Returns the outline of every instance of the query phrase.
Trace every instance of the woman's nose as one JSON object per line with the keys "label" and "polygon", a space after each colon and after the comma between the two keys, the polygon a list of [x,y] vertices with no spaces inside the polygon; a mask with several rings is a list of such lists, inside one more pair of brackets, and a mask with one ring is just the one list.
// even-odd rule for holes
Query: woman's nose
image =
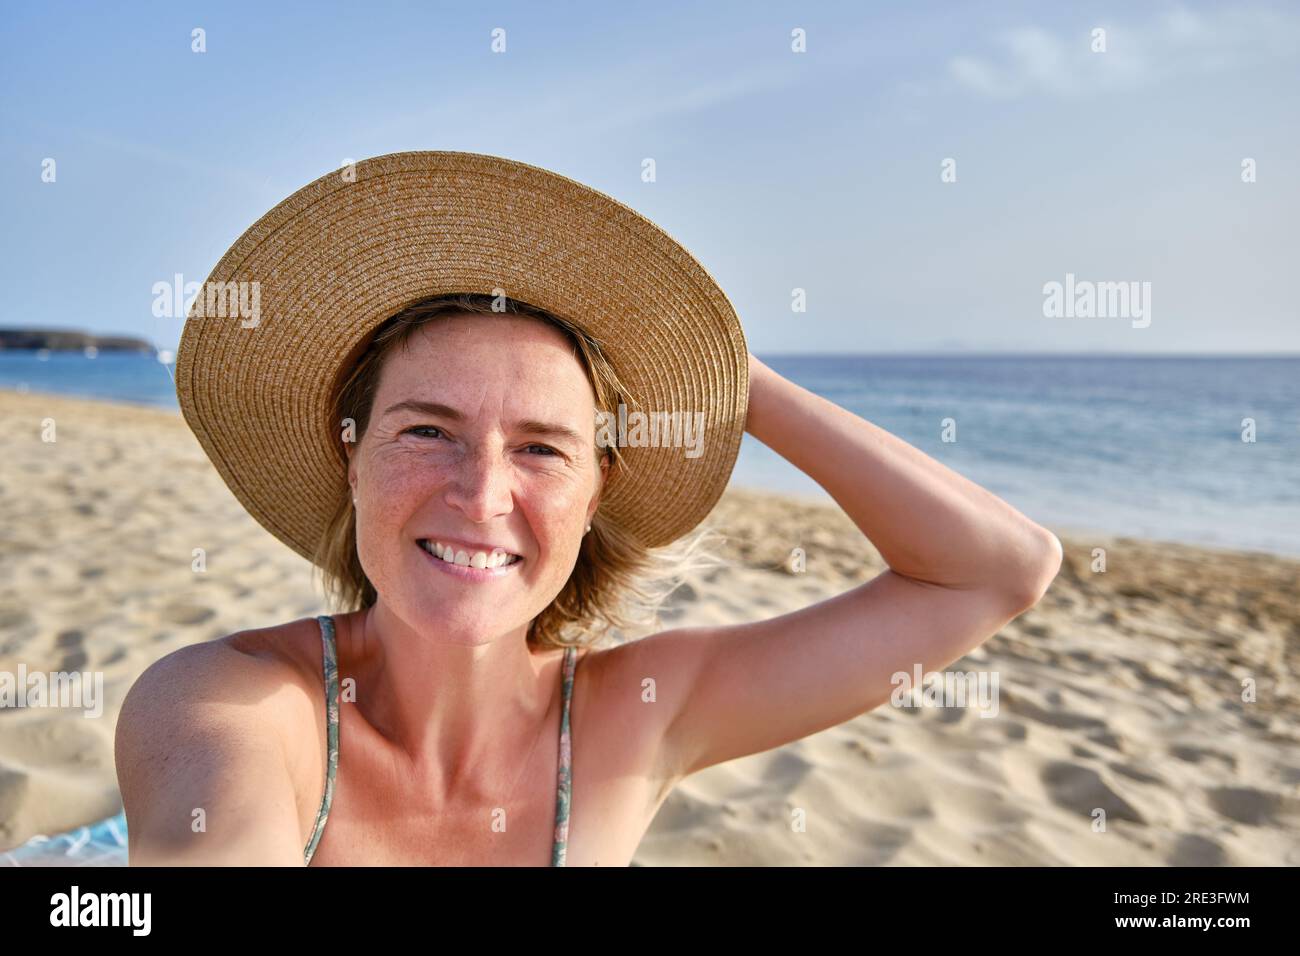
{"label": "woman's nose", "polygon": [[472,521],[483,522],[502,514],[509,513],[513,507],[513,472],[508,462],[504,460],[501,451],[485,447],[464,456],[456,469],[447,491],[446,500],[452,506],[462,511]]}

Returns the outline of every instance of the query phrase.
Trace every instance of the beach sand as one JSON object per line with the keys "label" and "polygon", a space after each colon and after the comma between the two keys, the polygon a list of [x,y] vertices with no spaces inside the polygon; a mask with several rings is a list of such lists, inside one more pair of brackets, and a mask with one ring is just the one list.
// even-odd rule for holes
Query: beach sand
{"label": "beach sand", "polygon": [[[641,865],[860,864],[1131,865],[1300,865],[1300,689],[1296,684],[1300,632],[1300,562],[1261,554],[1223,551],[1055,529],[1066,547],[1063,570],[1044,600],[947,671],[993,671],[999,678],[999,714],[987,719],[971,709],[882,707],[838,727],[775,750],[716,766],[684,780],[665,802],[633,859]],[[125,405],[0,390],[5,441],[0,471],[0,671],[95,671],[103,673],[103,717],[57,708],[0,708],[0,849],[109,816],[121,808],[113,764],[113,732],[120,701],[146,665],[179,646],[325,611],[308,564],[258,526],[227,490],[177,413]],[[877,553],[841,511],[815,502],[732,488],[707,521],[725,535],[725,564],[676,591],[662,617],[667,626],[736,623],[782,614],[837,594],[885,569]],[[785,567],[795,546],[806,552],[806,572]],[[192,550],[206,550],[207,572],[191,571]],[[1094,548],[1105,548],[1106,572],[1092,570]],[[55,420],[56,442],[40,440],[46,418]],[[1106,811],[1105,832],[1094,829],[1094,808]],[[1243,702],[1243,681],[1253,682],[1256,700]]]}

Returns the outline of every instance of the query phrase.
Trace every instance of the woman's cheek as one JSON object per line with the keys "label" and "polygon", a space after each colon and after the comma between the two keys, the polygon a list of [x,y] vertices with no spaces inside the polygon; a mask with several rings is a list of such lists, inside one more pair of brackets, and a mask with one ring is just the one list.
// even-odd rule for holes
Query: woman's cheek
{"label": "woman's cheek", "polygon": [[420,455],[404,449],[392,449],[388,454],[376,456],[369,476],[374,500],[382,502],[385,516],[401,516],[417,508],[443,485],[445,466],[428,455]]}
{"label": "woman's cheek", "polygon": [[389,460],[372,460],[364,476],[364,490],[361,505],[365,512],[364,520],[359,521],[357,538],[358,556],[363,568],[375,584],[396,574],[402,559],[400,538],[408,518],[429,497],[429,479],[416,468],[394,466],[396,462]]}

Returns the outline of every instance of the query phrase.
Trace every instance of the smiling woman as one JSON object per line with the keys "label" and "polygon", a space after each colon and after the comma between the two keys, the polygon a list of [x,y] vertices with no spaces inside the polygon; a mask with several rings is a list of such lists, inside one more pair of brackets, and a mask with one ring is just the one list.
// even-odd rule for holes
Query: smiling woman
{"label": "smiling woman", "polygon": [[[309,183],[256,221],[221,258],[207,282],[259,282],[263,319],[254,327],[192,311],[177,351],[176,386],[182,414],[229,489],[262,527],[317,567],[336,612],[254,628],[176,651],[148,667],[126,696],[117,726],[116,759],[134,863],[339,865],[627,863],[669,789],[663,735],[676,712],[642,696],[647,674],[681,694],[683,683],[627,649],[646,643],[624,630],[655,621],[661,601],[691,571],[716,564],[705,519],[724,491],[739,450],[748,402],[748,351],[735,309],[700,264],[660,228],[607,195],[539,167],[482,154],[436,151],[378,156]],[[696,447],[610,444],[597,434],[597,411],[627,406],[700,420],[710,439]]]}
{"label": "smiling woman", "polygon": [[[595,411],[626,404],[630,397],[598,341],[561,316],[517,300],[474,293],[452,293],[416,302],[380,325],[357,361],[346,371],[336,392],[333,420],[363,448],[374,426],[395,437],[390,446],[401,460],[428,475],[454,451],[435,447],[439,442],[453,445],[471,424],[469,413],[429,397],[449,394],[448,355],[462,361],[470,338],[477,338],[482,352],[509,361],[518,359],[521,336],[536,334],[552,375],[568,353],[572,360],[566,384],[584,380],[591,391],[563,407],[573,425],[532,419],[515,423],[522,444],[524,438],[548,439],[560,447],[534,458],[565,459],[590,464],[590,478],[601,478],[602,491],[622,476],[628,466],[616,442],[598,448],[595,438]],[[527,642],[534,648],[597,644],[612,631],[653,623],[664,599],[689,575],[717,560],[709,546],[717,538],[708,527],[700,528],[663,548],[648,548],[595,508],[570,574],[528,625]],[[359,495],[341,492],[313,563],[322,575],[326,590],[338,608],[350,612],[374,606],[378,593],[362,561],[358,530]],[[390,391],[394,401],[375,409],[382,382],[391,386],[395,369],[408,372],[413,395]],[[525,474],[553,475],[560,462],[538,461],[517,470]],[[488,556],[494,546],[512,555],[511,542],[486,542]],[[461,383],[468,395],[482,396],[481,383]],[[455,544],[433,535],[436,544]],[[533,481],[533,487],[555,482]],[[351,461],[353,447],[344,449]],[[391,498],[382,508],[391,511]]]}
{"label": "smiling woman", "polygon": [[[996,497],[886,431],[778,375],[749,353],[734,308],[704,269],[666,233],[615,200],[540,168],[475,154],[413,152],[358,163],[355,180],[322,176],[252,226],[220,262],[210,281],[266,276],[264,323],[187,321],[175,374],[182,412],[233,493],[268,530],[315,563],[346,613],[271,625],[172,653],[142,674],[120,709],[116,757],[135,862],[227,862],[323,865],[518,864],[627,863],[664,799],[680,779],[717,763],[780,746],[858,716],[890,699],[897,671],[931,672],[959,658],[1039,599],[1062,561],[1057,539]],[[652,609],[674,552],[688,574],[747,431],[823,486],[890,566],[861,586],[792,613],[738,624],[679,627],[598,648],[637,606]],[[696,447],[637,441],[611,446],[597,432],[597,411],[624,406],[697,418],[709,439]]]}

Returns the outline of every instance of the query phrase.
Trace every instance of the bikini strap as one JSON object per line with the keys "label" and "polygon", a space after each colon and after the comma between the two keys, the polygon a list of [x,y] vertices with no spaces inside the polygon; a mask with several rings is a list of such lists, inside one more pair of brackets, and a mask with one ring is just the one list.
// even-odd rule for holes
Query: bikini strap
{"label": "bikini strap", "polygon": [[552,866],[566,866],[567,842],[571,800],[572,768],[572,748],[570,718],[570,705],[574,683],[577,649],[571,646],[566,649],[563,663],[562,690],[563,697],[559,751],[556,810]]}
{"label": "bikini strap", "polygon": [[321,615],[316,618],[321,630],[323,649],[323,669],[325,688],[325,703],[327,723],[327,755],[326,776],[322,800],[310,840],[304,851],[305,864],[309,864],[321,838],[332,801],[339,754],[338,735],[339,711],[339,688],[336,643],[333,616]]}

